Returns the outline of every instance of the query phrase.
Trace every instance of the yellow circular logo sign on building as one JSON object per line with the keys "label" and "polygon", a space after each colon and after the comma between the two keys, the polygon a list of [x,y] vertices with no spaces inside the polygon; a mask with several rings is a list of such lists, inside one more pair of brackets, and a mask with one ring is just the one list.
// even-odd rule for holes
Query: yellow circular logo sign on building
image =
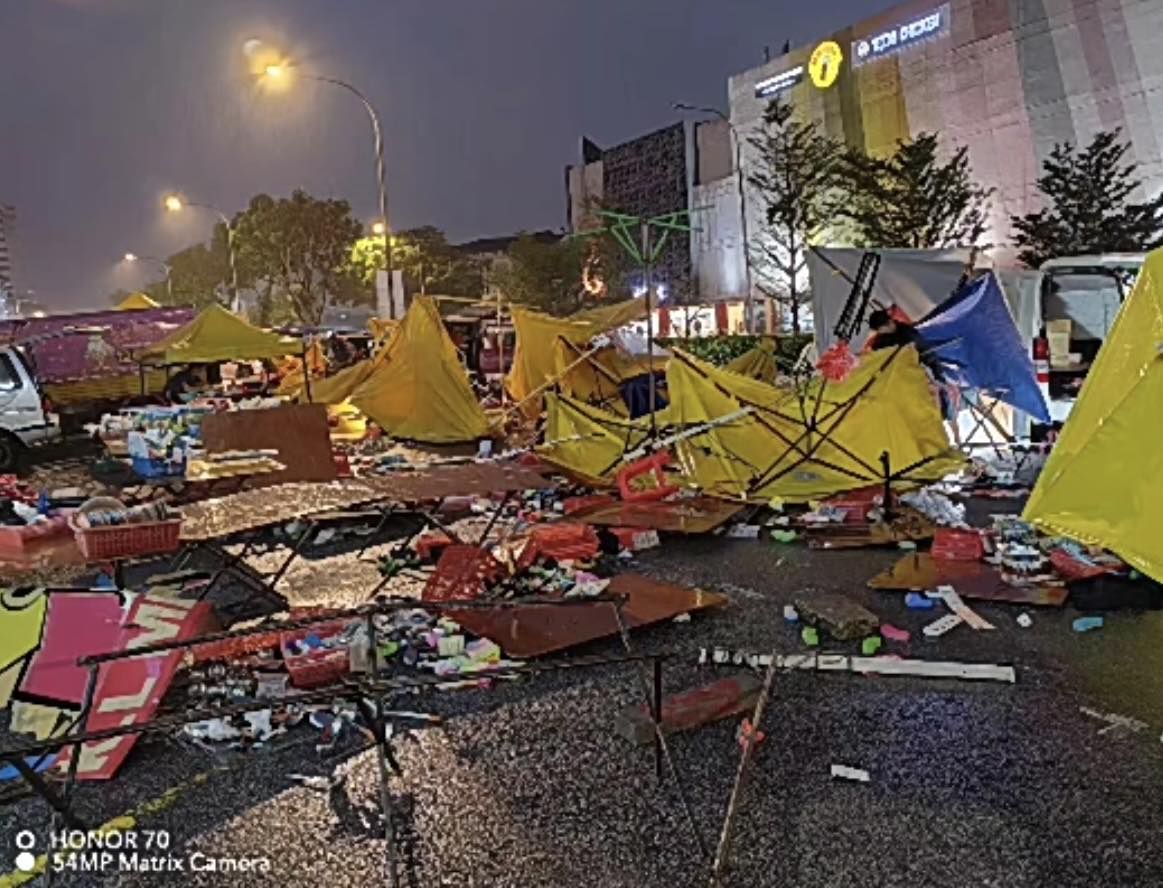
{"label": "yellow circular logo sign on building", "polygon": [[808,63],[808,70],[811,81],[817,88],[825,89],[833,85],[839,76],[843,60],[843,53],[839,44],[833,41],[824,41],[813,50]]}

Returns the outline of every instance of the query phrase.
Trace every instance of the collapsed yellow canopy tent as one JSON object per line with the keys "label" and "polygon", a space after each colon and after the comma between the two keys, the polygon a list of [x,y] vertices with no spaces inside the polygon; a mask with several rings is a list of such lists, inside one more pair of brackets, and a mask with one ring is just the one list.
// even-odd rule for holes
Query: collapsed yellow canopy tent
{"label": "collapsed yellow canopy tent", "polygon": [[574,399],[602,407],[621,416],[629,416],[620,386],[629,380],[650,372],[652,364],[654,373],[664,372],[667,365],[667,357],[656,355],[652,363],[645,355],[631,355],[612,345],[595,351],[559,338],[556,344],[556,374],[562,391]]}
{"label": "collapsed yellow canopy tent", "polygon": [[221,306],[211,305],[191,321],[139,354],[137,359],[144,364],[162,365],[208,363],[226,361],[271,359],[302,353],[305,346],[301,340],[256,327]]}
{"label": "collapsed yellow canopy tent", "polygon": [[452,443],[485,437],[489,432],[489,424],[476,398],[455,347],[441,321],[436,301],[429,296],[417,296],[381,354],[371,361],[371,371],[352,389],[350,401],[394,437],[432,443]]}
{"label": "collapsed yellow canopy tent", "polygon": [[512,367],[505,380],[506,389],[518,404],[527,400],[526,415],[537,416],[541,409],[541,399],[532,397],[538,390],[554,380],[558,371],[556,349],[559,338],[582,347],[594,336],[646,317],[643,300],[629,300],[576,313],[564,318],[558,318],[536,311],[513,307],[512,318],[516,334],[516,345]]}
{"label": "collapsed yellow canopy tent", "polygon": [[[933,482],[962,466],[963,459],[950,447],[939,410],[915,350],[911,347],[868,355],[845,381],[836,384],[818,378],[798,389],[774,387],[708,364],[674,350],[667,371],[668,407],[655,416],[663,437],[677,435],[673,448],[686,484],[712,494],[763,503],[777,497],[792,502],[802,502],[885,481],[881,454],[887,454],[889,479],[898,488]],[[624,463],[618,448],[632,452],[648,438],[649,417],[631,421],[563,397],[550,399],[546,439],[540,455],[581,478],[611,482]]]}
{"label": "collapsed yellow canopy tent", "polygon": [[1163,498],[1159,494],[1158,478],[1163,477],[1163,298],[1163,250],[1149,254],[1135,284],[1099,352],[1068,419],[1031,494],[1022,518],[1049,532],[1108,549],[1145,574],[1163,583]]}
{"label": "collapsed yellow canopy tent", "polygon": [[130,310],[143,310],[159,308],[160,304],[143,292],[134,292],[125,297],[116,307],[117,310],[125,311]]}
{"label": "collapsed yellow canopy tent", "polygon": [[738,374],[762,381],[771,385],[775,385],[778,375],[778,368],[775,353],[775,342],[769,339],[764,339],[754,347],[726,364],[724,368]]}

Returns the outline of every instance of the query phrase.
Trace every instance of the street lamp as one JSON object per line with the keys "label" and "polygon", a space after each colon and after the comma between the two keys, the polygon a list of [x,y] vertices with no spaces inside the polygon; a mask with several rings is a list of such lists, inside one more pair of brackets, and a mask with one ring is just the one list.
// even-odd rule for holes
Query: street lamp
{"label": "street lamp", "polygon": [[737,129],[726,114],[717,108],[697,106],[679,102],[673,105],[675,110],[711,114],[725,122],[731,133],[734,150],[736,181],[739,198],[740,220],[746,291],[745,302],[745,313],[747,333],[753,331],[754,319],[752,282],[752,272],[748,244],[748,233],[744,181],[742,167],[742,158],[741,139]]}
{"label": "street lamp", "polygon": [[[275,85],[283,86],[289,82],[292,74],[311,80],[339,87],[354,95],[362,104],[370,118],[373,135],[380,221],[373,225],[373,233],[383,238],[387,301],[387,317],[395,318],[395,306],[392,297],[392,266],[384,152],[384,143],[379,116],[367,97],[354,86],[340,79],[324,76],[304,73],[289,59],[273,58],[268,51],[263,51],[259,42],[249,41],[244,47],[244,52],[251,56],[254,66],[252,70],[260,80]],[[378,306],[379,311],[383,312],[384,306]]]}
{"label": "street lamp", "polygon": [[175,192],[165,196],[163,203],[164,208],[170,212],[179,212],[189,207],[207,210],[217,215],[226,228],[231,277],[231,309],[237,313],[241,310],[238,293],[238,283],[234,225],[229,217],[219,209],[209,204],[191,202]]}
{"label": "street lamp", "polygon": [[124,261],[132,264],[140,261],[151,262],[158,265],[164,270],[167,293],[167,302],[173,305],[172,290],[172,266],[168,263],[156,257],[144,256],[140,256],[131,252],[124,253]]}

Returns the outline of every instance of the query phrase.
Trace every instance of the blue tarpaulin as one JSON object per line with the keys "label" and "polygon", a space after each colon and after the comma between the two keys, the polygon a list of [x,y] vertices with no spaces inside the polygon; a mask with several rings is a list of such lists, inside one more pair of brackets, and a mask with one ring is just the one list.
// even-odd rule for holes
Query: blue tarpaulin
{"label": "blue tarpaulin", "polygon": [[927,363],[939,365],[943,380],[964,389],[973,389],[1023,411],[1034,419],[1047,423],[1051,420],[1038,384],[1032,361],[1013,320],[996,276],[990,272],[964,285],[916,326],[920,347]]}

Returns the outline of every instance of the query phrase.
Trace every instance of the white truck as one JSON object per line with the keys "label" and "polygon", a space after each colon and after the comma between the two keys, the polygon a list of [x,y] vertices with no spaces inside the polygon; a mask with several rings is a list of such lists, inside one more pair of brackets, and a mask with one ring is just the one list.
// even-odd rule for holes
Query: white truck
{"label": "white truck", "polygon": [[14,346],[0,347],[0,473],[13,473],[25,463],[28,448],[57,439],[60,434],[59,420],[43,394],[32,370],[20,349]]}

